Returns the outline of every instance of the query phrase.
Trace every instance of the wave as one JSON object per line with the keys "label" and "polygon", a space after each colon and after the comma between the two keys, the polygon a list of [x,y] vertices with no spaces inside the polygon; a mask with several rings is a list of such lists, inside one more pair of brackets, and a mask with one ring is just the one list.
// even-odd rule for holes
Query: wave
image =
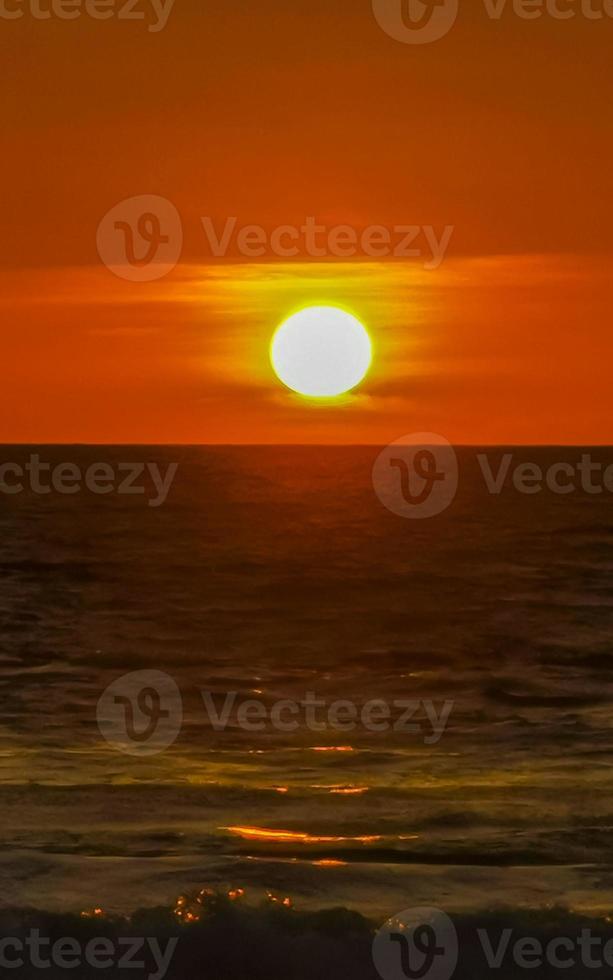
{"label": "wave", "polygon": [[[193,976],[214,976],[216,980],[313,980],[336,980],[343,975],[355,980],[376,980],[379,976],[373,962],[373,941],[381,924],[343,907],[306,912],[295,909],[288,897],[269,893],[258,904],[251,904],[239,887],[225,894],[206,889],[179,897],[174,907],[140,909],[127,916],[109,915],[99,908],[75,914],[53,914],[38,910],[6,909],[0,912],[0,931],[23,944],[35,928],[49,945],[68,938],[82,950],[94,940],[104,939],[116,950],[143,937],[140,952],[151,977],[155,966],[146,962],[154,943],[159,950],[169,951],[165,980],[181,980]],[[613,937],[613,926],[607,917],[579,915],[565,908],[534,909],[505,907],[468,914],[449,912],[458,938],[458,965],[454,974],[455,980],[470,980],[487,969],[481,935],[485,931],[492,949],[500,948],[506,930],[510,930],[512,943],[531,937],[531,951],[536,943],[544,950],[558,937],[580,949],[580,939],[588,928],[599,949]],[[573,972],[573,980],[598,980],[606,975],[606,966],[601,971],[578,961]],[[499,980],[515,980],[519,969],[512,955],[507,954],[496,973]],[[98,979],[99,968],[82,963],[78,976],[83,980]],[[19,973],[21,978],[36,980],[40,968],[26,963]],[[48,980],[59,980],[66,971],[52,964],[45,972]],[[112,975],[124,976],[120,967]]]}

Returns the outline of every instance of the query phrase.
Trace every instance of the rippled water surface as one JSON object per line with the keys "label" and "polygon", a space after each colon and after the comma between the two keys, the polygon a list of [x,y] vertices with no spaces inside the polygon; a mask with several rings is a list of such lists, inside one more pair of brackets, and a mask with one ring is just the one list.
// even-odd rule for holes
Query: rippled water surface
{"label": "rippled water surface", "polygon": [[[0,856],[5,884],[1,903],[72,909],[101,905],[117,909],[169,902],[185,888],[208,884],[283,889],[306,905],[336,904],[380,912],[421,904],[468,907],[488,901],[608,908],[613,897],[612,848],[613,525],[610,494],[488,494],[472,450],[460,450],[460,490],[450,509],[435,519],[408,522],[384,510],[372,489],[373,448],[252,448],[237,449],[41,449],[46,460],[77,462],[151,460],[180,467],[166,504],[154,509],[141,496],[33,495],[0,496],[1,649],[0,656]],[[269,707],[280,699],[347,699],[359,706],[372,699],[427,701],[437,713],[452,702],[447,728],[435,742],[423,708],[416,714],[419,732],[351,730],[245,731],[232,720],[226,731],[213,731],[201,692],[258,699]],[[179,739],[165,753],[141,759],[119,752],[102,738],[95,719],[98,697],[121,674],[144,669],[162,670],[177,680],[185,714]],[[520,461],[550,462],[580,458],[581,450],[512,450]],[[30,450],[4,449],[4,459],[25,458]],[[496,464],[504,450],[489,453]]]}

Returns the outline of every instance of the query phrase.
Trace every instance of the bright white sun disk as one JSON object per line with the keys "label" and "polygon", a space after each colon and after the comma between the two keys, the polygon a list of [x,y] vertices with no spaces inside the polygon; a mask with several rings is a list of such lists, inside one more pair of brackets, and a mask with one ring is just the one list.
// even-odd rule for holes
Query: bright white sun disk
{"label": "bright white sun disk", "polygon": [[295,392],[312,397],[333,397],[349,391],[362,381],[370,366],[372,355],[371,341],[363,324],[355,317],[339,308],[319,306],[305,308],[285,321],[275,333],[271,346],[271,361],[277,375],[284,384]]}

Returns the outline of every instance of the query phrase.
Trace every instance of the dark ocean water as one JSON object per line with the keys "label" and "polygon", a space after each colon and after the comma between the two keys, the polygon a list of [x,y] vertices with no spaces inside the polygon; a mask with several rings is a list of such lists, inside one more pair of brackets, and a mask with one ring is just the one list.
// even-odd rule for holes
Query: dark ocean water
{"label": "dark ocean water", "polygon": [[[613,903],[613,645],[613,493],[520,494],[510,484],[499,496],[488,493],[473,449],[460,449],[460,491],[448,511],[428,520],[408,521],[385,510],[373,490],[371,474],[377,448],[3,448],[3,461],[23,460],[33,451],[51,463],[135,462],[180,465],[165,505],[153,509],[142,495],[0,494],[1,647],[0,652],[0,862],[3,878],[2,906],[29,905],[65,911],[101,906],[117,910],[172,902],[186,888],[233,886],[288,894],[301,906],[344,905],[381,916],[417,904],[468,910],[487,904],[562,905],[582,910],[609,909]],[[226,731],[213,731],[202,701],[202,691],[258,699],[269,707],[282,698],[300,702],[310,691],[325,701],[413,700],[451,707],[447,727],[436,742],[421,706],[418,732],[364,730],[245,731],[232,720]],[[183,701],[183,724],[177,740],[165,752],[141,758],[114,749],[98,730],[96,705],[105,688],[126,673],[162,670],[176,680]],[[577,462],[584,449],[514,449],[517,462]],[[613,463],[613,450],[594,449],[593,459]],[[495,464],[506,450],[488,451]]]}

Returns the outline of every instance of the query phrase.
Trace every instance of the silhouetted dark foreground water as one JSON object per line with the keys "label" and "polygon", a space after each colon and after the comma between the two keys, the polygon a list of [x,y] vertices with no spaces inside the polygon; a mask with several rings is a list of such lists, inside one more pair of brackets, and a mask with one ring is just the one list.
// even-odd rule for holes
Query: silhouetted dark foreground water
{"label": "silhouetted dark foreground water", "polygon": [[[81,980],[97,980],[101,975],[126,978],[142,976],[152,980],[185,980],[196,977],[213,977],[217,980],[303,980],[339,980],[345,976],[357,980],[393,980],[397,977],[422,975],[414,950],[405,962],[413,965],[413,972],[402,973],[400,956],[387,974],[378,972],[373,961],[373,943],[377,926],[355,912],[342,909],[301,912],[268,902],[256,907],[210,893],[196,922],[179,924],[174,911],[162,908],[140,910],[127,917],[51,915],[33,911],[5,911],[0,914],[0,936],[11,937],[10,953],[3,947],[10,975],[36,980],[42,974],[52,980],[64,980],[77,966]],[[514,980],[523,975],[549,978],[570,975],[576,980],[610,977],[613,960],[613,928],[608,920],[576,916],[558,908],[542,911],[501,909],[495,912],[452,915],[454,942],[453,961],[456,980],[472,980],[477,976],[494,976],[503,980]],[[438,955],[446,955],[444,944]]]}

